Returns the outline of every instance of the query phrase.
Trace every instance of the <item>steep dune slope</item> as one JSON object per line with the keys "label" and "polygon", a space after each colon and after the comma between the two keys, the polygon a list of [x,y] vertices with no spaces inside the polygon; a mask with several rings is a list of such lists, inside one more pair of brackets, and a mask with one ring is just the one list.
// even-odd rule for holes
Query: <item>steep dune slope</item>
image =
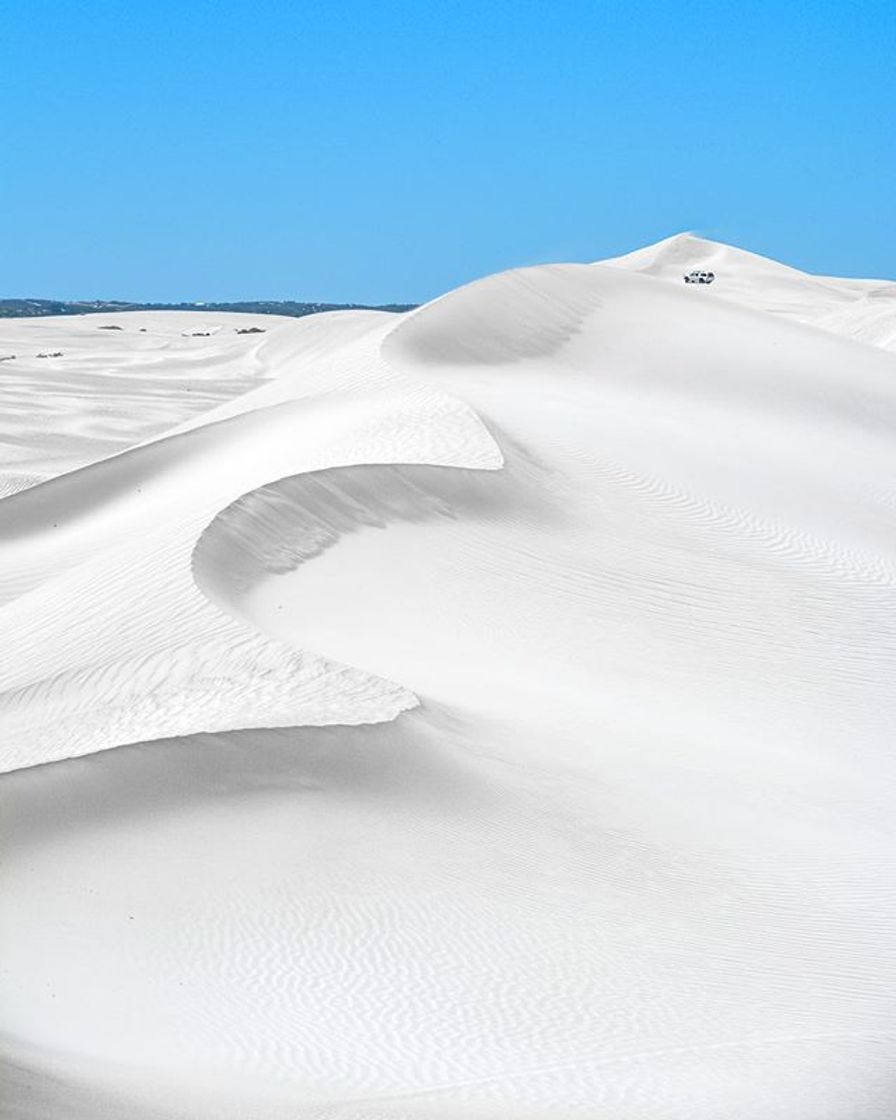
{"label": "steep dune slope", "polygon": [[1,502],[7,599],[0,620],[10,639],[0,710],[9,767],[103,751],[4,775],[8,897],[17,919],[0,933],[6,1056],[43,1087],[33,1106],[17,1072],[13,1114],[26,1120],[70,1114],[94,1120],[119,1100],[141,1117],[322,1118],[612,1117],[616,1120],[888,1120],[896,1100],[893,824],[892,680],[896,662],[896,356],[801,323],[830,313],[830,293],[730,251],[744,299],[670,285],[652,265],[679,268],[682,244],[622,264],[550,266],[489,277],[396,320],[363,313],[303,321],[270,341],[264,384],[126,452]]}

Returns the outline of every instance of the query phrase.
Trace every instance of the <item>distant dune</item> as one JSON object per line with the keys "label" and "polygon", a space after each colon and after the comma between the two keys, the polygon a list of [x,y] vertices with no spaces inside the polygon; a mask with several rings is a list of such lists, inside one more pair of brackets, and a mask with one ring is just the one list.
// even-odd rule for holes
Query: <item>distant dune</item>
{"label": "distant dune", "polygon": [[[0,937],[4,1120],[774,1120],[893,1120],[896,1058],[896,755],[896,284],[811,276],[734,248],[683,234],[609,262],[537,266],[488,277],[400,315],[361,309],[291,319],[220,311],[134,311],[0,321],[0,770],[4,911]],[[684,284],[690,271],[712,272],[712,284]]]}

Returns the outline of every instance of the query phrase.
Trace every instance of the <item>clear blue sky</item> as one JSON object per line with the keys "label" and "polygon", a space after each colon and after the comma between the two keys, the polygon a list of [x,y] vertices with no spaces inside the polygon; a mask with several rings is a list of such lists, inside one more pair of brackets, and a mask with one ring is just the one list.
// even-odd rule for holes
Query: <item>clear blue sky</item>
{"label": "clear blue sky", "polygon": [[418,301],[496,269],[549,260],[588,260],[623,252],[687,228],[817,272],[896,277],[896,0],[777,2],[442,0],[438,1],[166,0],[120,2],[5,0],[0,28],[0,296],[156,299],[304,298],[338,301]]}

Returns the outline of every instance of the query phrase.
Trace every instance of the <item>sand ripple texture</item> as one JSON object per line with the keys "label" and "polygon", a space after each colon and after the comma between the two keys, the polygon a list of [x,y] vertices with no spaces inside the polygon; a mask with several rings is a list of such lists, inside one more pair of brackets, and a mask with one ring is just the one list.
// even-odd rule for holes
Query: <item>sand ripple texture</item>
{"label": "sand ripple texture", "polygon": [[[893,754],[896,657],[896,314],[887,284],[816,277],[685,235],[604,264],[539,266],[483,279],[406,315],[346,311],[297,321],[219,315],[195,338],[174,312],[109,316],[120,332],[64,320],[2,325],[3,348],[26,357],[0,366],[9,405],[0,434],[0,700],[4,915],[0,929],[0,1065],[9,1120],[554,1120],[890,1120],[896,1112],[896,761]],[[691,267],[717,273],[711,289],[680,283]]]}

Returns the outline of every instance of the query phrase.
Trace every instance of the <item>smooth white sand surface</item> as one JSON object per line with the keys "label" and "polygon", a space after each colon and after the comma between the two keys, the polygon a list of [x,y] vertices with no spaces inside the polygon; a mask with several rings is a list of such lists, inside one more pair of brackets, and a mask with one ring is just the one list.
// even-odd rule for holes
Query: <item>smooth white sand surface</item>
{"label": "smooth white sand surface", "polygon": [[[601,1120],[890,1120],[896,1111],[896,757],[893,753],[896,700],[896,299],[886,282],[816,278],[742,251],[684,235],[602,264],[541,266],[482,279],[410,313],[341,312],[299,320],[209,314],[207,323],[171,312],[0,323],[0,389],[14,403],[1,419],[0,590],[3,862],[0,997],[5,1116],[19,1120],[400,1120],[578,1117]],[[711,287],[682,284],[692,267],[716,272]]]}

